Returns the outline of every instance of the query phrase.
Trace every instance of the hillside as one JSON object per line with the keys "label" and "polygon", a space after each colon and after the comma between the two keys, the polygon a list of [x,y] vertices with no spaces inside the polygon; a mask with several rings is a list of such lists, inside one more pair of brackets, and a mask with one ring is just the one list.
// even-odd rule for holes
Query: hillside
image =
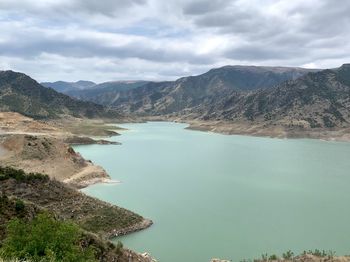
{"label": "hillside", "polygon": [[103,117],[116,118],[121,116],[114,110],[109,110],[100,105],[89,102],[85,102],[73,99],[66,95],[59,93],[52,89],[44,87],[28,76],[24,74],[11,71],[0,71],[0,111],[11,111],[20,113],[37,119],[48,118],[57,118],[68,115],[76,117],[86,117],[90,118],[97,117]]}
{"label": "hillside", "polygon": [[[84,249],[91,246],[95,251],[95,256],[98,261],[149,261],[153,261],[152,259],[129,250],[122,248],[117,249],[113,244],[103,239],[107,237],[140,229],[150,225],[151,221],[143,219],[142,217],[129,211],[109,204],[85,195],[75,190],[70,188],[59,182],[50,180],[47,176],[39,174],[26,174],[19,170],[0,167],[0,233],[0,246],[6,235],[5,225],[13,218],[18,218],[28,222],[34,219],[43,211],[48,212],[60,221],[70,221],[76,224],[81,228],[83,233],[80,237],[80,247]],[[41,235],[45,240],[45,231]]]}
{"label": "hillside", "polygon": [[218,69],[213,69],[206,73],[198,76],[193,76],[181,78],[176,81],[172,82],[149,83],[141,87],[122,94],[111,104],[126,112],[132,112],[141,115],[161,115],[174,113],[186,109],[195,107],[204,103],[209,103],[215,100],[219,100],[224,98],[233,91],[240,92],[247,92],[253,90],[270,88],[287,80],[295,79],[313,70],[299,68],[277,67],[236,66],[226,66]]}
{"label": "hillside", "polygon": [[287,81],[270,89],[260,90],[247,94],[234,92],[230,95],[220,99],[214,99],[197,107],[190,111],[199,118],[205,120],[224,120],[233,121],[242,120],[249,121],[253,123],[262,122],[266,125],[281,125],[290,127],[313,128],[338,128],[348,127],[350,122],[350,64],[346,64],[337,69],[310,73],[295,80]]}
{"label": "hillside", "polygon": [[15,169],[3,168],[0,167],[1,182],[0,187],[0,192],[4,192],[7,196],[13,196],[31,202],[56,214],[63,219],[70,219],[86,230],[105,236],[111,237],[117,235],[123,234],[141,229],[151,225],[151,221],[143,219],[142,217],[132,212],[122,208],[117,207],[107,203],[85,195],[74,189],[58,181],[49,179],[49,176],[42,176],[28,175],[21,171],[11,171]]}
{"label": "hillside", "polygon": [[42,135],[38,136],[19,134],[12,134],[8,135],[0,136],[0,148],[6,151],[6,155],[0,156],[0,164],[24,170],[27,172],[39,172],[47,174],[52,178],[69,184],[72,186],[80,188],[95,183],[108,181],[109,177],[105,170],[102,167],[94,165],[89,161],[84,159],[80,154],[75,152],[68,144],[63,142],[61,138],[56,138]]}

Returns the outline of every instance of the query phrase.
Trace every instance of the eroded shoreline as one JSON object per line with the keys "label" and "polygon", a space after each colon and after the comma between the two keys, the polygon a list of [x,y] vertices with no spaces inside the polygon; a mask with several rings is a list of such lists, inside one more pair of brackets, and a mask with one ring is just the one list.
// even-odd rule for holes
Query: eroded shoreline
{"label": "eroded shoreline", "polygon": [[210,132],[227,135],[239,135],[259,137],[265,137],[285,139],[315,139],[329,141],[350,142],[350,127],[328,129],[312,128],[290,127],[279,125],[267,125],[263,123],[259,123],[257,124],[245,121],[230,122],[228,121],[217,121],[201,120],[172,116],[154,117],[138,117],[138,123],[143,123],[149,121],[176,122],[190,125],[186,129],[206,132]]}

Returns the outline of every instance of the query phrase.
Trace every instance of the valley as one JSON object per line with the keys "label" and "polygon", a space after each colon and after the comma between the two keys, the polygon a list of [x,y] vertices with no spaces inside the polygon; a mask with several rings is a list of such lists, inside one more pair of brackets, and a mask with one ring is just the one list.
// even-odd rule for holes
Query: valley
{"label": "valley", "polygon": [[[326,70],[310,70],[298,68],[229,66],[211,70],[201,75],[181,78],[173,82],[150,82],[137,87],[121,90],[115,89],[114,94],[104,94],[104,90],[93,89],[95,93],[100,92],[93,101],[116,109],[124,115],[131,115],[138,121],[153,120],[176,121],[190,123],[193,129],[206,130],[228,134],[243,134],[247,135],[279,137],[302,137],[331,140],[348,141],[350,114],[349,79],[350,71],[348,63],[338,68]],[[91,100],[89,98],[80,96],[81,100]],[[107,99],[98,100],[100,95]],[[81,93],[88,92],[82,89]]]}
{"label": "valley", "polygon": [[216,0],[98,0],[0,0],[0,262],[350,262],[349,191],[350,171],[350,1],[335,2],[331,0],[304,1]]}
{"label": "valley", "polygon": [[[129,247],[141,253],[149,252],[161,261],[177,261],[176,254],[167,247],[167,242],[156,242],[170,233],[176,242],[171,244],[176,250],[181,249],[187,258],[194,261],[208,261],[214,257],[237,259],[231,256],[232,247],[224,250],[221,239],[212,239],[218,246],[213,245],[207,253],[196,250],[197,246],[191,246],[189,250],[178,244],[183,236],[192,231],[195,223],[187,223],[181,212],[187,209],[181,204],[166,213],[176,212],[186,232],[168,232],[178,222],[158,214],[160,205],[163,212],[169,207],[161,202],[154,206],[164,193],[158,187],[170,190],[168,182],[157,176],[151,176],[154,170],[146,171],[149,166],[163,171],[154,175],[173,173],[161,166],[169,160],[177,158],[176,150],[171,148],[173,141],[178,144],[189,139],[205,145],[203,153],[214,152],[210,159],[216,159],[222,150],[227,153],[230,143],[236,149],[227,155],[233,156],[239,151],[244,153],[245,143],[257,145],[264,141],[272,145],[283,137],[288,146],[315,147],[324,148],[329,147],[338,153],[337,144],[325,144],[321,140],[350,142],[350,73],[349,66],[345,64],[339,68],[327,70],[309,70],[298,68],[229,66],[212,70],[202,75],[181,78],[175,81],[159,82],[136,81],[107,82],[101,85],[86,81],[80,81],[75,83],[57,82],[54,87],[66,95],[43,86],[24,74],[6,71],[0,74],[0,164],[29,173],[47,174],[49,180],[26,185],[14,182],[12,178],[0,186],[5,194],[32,204],[57,216],[59,220],[71,220],[84,230],[98,235],[102,240],[117,236]],[[207,156],[198,157],[199,151],[180,149],[196,157],[192,158],[194,166],[186,165],[183,170],[179,164],[175,170],[190,176],[182,178],[190,184],[182,187],[190,192],[189,199],[201,179],[212,181],[212,175],[218,170],[228,178],[235,169],[232,165],[227,173],[223,168],[230,160],[215,165]],[[235,255],[241,259],[258,257],[259,252],[281,252],[291,247],[298,253],[313,240],[305,238],[305,242],[295,246],[292,242],[279,246],[277,242],[267,246],[257,242],[253,252],[234,250]],[[151,256],[124,249],[123,254],[128,254],[139,261],[154,261]],[[346,255],[338,242],[329,245],[320,242],[307,248],[315,249],[337,246],[340,255]],[[202,179],[196,175],[196,168],[203,170],[203,164],[199,164],[203,159],[212,165],[204,167],[209,172]],[[230,238],[234,231],[227,236],[216,227],[226,242],[235,242],[238,248],[244,241]],[[223,185],[209,182],[204,192],[222,190]],[[201,241],[215,235],[212,231],[207,236],[193,231],[192,235],[202,236],[194,242],[201,246]],[[159,148],[159,152],[170,150],[169,154],[148,153],[158,148],[157,141],[167,144],[167,148]],[[150,227],[153,223],[155,218],[156,228],[120,238],[120,236]],[[135,170],[125,157],[133,161],[137,157],[138,167],[144,163],[142,170]],[[232,213],[228,219],[222,210],[217,210],[224,221],[239,219]],[[150,202],[137,205],[142,197],[154,192]],[[150,218],[144,218],[130,211],[119,208],[120,204]],[[285,169],[267,161],[273,169],[286,173]],[[281,205],[269,197],[271,210]],[[225,224],[219,219],[215,224],[222,224],[223,228],[234,228],[232,224]],[[213,197],[214,202],[209,206],[216,206],[225,200]],[[289,167],[289,172],[299,176],[301,171]],[[179,124],[183,129],[180,133],[171,135]],[[347,149],[347,142],[339,145],[339,152]],[[129,149],[129,141],[132,145],[131,151],[122,155],[118,153]],[[253,171],[238,170],[233,173],[249,174]],[[81,189],[95,199],[80,193],[76,189]],[[251,157],[252,151],[246,151],[247,160]],[[176,191],[171,196],[181,199]],[[264,188],[258,188],[254,193],[247,188],[253,195]],[[278,161],[287,165],[287,158]],[[300,184],[295,184],[295,190],[300,190]],[[224,139],[228,140],[221,144],[217,139]],[[198,206],[200,200],[191,199]],[[342,171],[338,171],[337,176],[344,176]],[[171,184],[182,184],[176,179]],[[232,207],[222,206],[227,212]],[[133,136],[134,129],[141,133]],[[313,143],[305,138],[317,139]],[[243,229],[241,237],[249,231]],[[304,170],[310,168],[303,162]],[[314,209],[314,214],[319,214],[320,210]],[[148,160],[147,155],[157,157]],[[109,192],[109,197],[104,196],[104,192]],[[141,148],[147,151],[143,156]],[[174,179],[177,173],[167,179]],[[141,126],[146,126],[145,134]],[[295,152],[305,152],[303,148]],[[318,256],[310,258],[313,262]],[[144,177],[134,176],[141,173]],[[147,132],[147,126],[153,127]],[[280,179],[276,173],[274,179]],[[67,210],[73,210],[72,216]],[[260,156],[254,155],[256,161]],[[292,176],[286,180],[296,179]],[[216,142],[211,143],[212,137]]]}

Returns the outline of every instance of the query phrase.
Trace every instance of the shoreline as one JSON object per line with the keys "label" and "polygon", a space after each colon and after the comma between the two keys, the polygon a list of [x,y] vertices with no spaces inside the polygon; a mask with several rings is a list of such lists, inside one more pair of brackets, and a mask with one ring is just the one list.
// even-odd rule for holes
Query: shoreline
{"label": "shoreline", "polygon": [[312,139],[324,141],[345,142],[350,142],[350,129],[328,130],[289,130],[283,129],[279,132],[275,132],[274,130],[266,129],[261,129],[257,131],[253,131],[249,130],[249,125],[245,131],[242,127],[228,126],[227,127],[225,123],[223,126],[209,125],[202,125],[194,124],[190,122],[183,122],[189,124],[189,125],[186,129],[197,131],[207,132],[211,132],[226,135],[239,135],[257,137],[263,137],[283,139]]}
{"label": "shoreline", "polygon": [[132,226],[128,227],[124,229],[118,230],[114,230],[106,234],[106,237],[111,240],[112,240],[118,237],[134,233],[148,228],[152,226],[153,225],[153,221],[149,219],[145,218],[140,222]]}
{"label": "shoreline", "polygon": [[180,117],[168,116],[161,117],[157,116],[155,117],[140,117],[138,123],[144,123],[148,121],[171,122],[182,123],[190,125],[184,129],[206,132],[211,132],[226,135],[238,135],[258,137],[264,137],[284,139],[314,139],[326,141],[346,142],[350,142],[350,127],[345,128],[323,129],[313,129],[291,128],[280,125],[266,125],[258,123],[254,124],[247,122],[243,122],[215,121],[203,120],[185,119]]}

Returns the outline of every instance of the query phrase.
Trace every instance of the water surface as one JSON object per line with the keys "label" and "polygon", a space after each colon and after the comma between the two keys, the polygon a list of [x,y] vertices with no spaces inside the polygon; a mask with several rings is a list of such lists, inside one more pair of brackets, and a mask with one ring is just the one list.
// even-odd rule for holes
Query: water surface
{"label": "water surface", "polygon": [[122,142],[121,146],[111,145],[92,145],[74,147],[85,157],[104,167],[113,179],[122,181],[122,184],[98,184],[83,190],[88,194],[132,210],[154,221],[154,225],[149,229],[120,238],[124,245],[141,252],[147,251],[162,262],[190,261],[194,262],[209,261],[213,256],[238,261],[244,258],[260,257],[264,253],[281,253],[290,249],[296,253],[308,249],[317,249],[333,250],[340,254],[350,254],[350,190],[350,143],[326,142],[318,140],[297,139],[277,139],[242,136],[231,136],[187,130],[184,124],[161,122],[151,122],[143,124],[127,124],[121,126],[129,129],[113,140]]}

